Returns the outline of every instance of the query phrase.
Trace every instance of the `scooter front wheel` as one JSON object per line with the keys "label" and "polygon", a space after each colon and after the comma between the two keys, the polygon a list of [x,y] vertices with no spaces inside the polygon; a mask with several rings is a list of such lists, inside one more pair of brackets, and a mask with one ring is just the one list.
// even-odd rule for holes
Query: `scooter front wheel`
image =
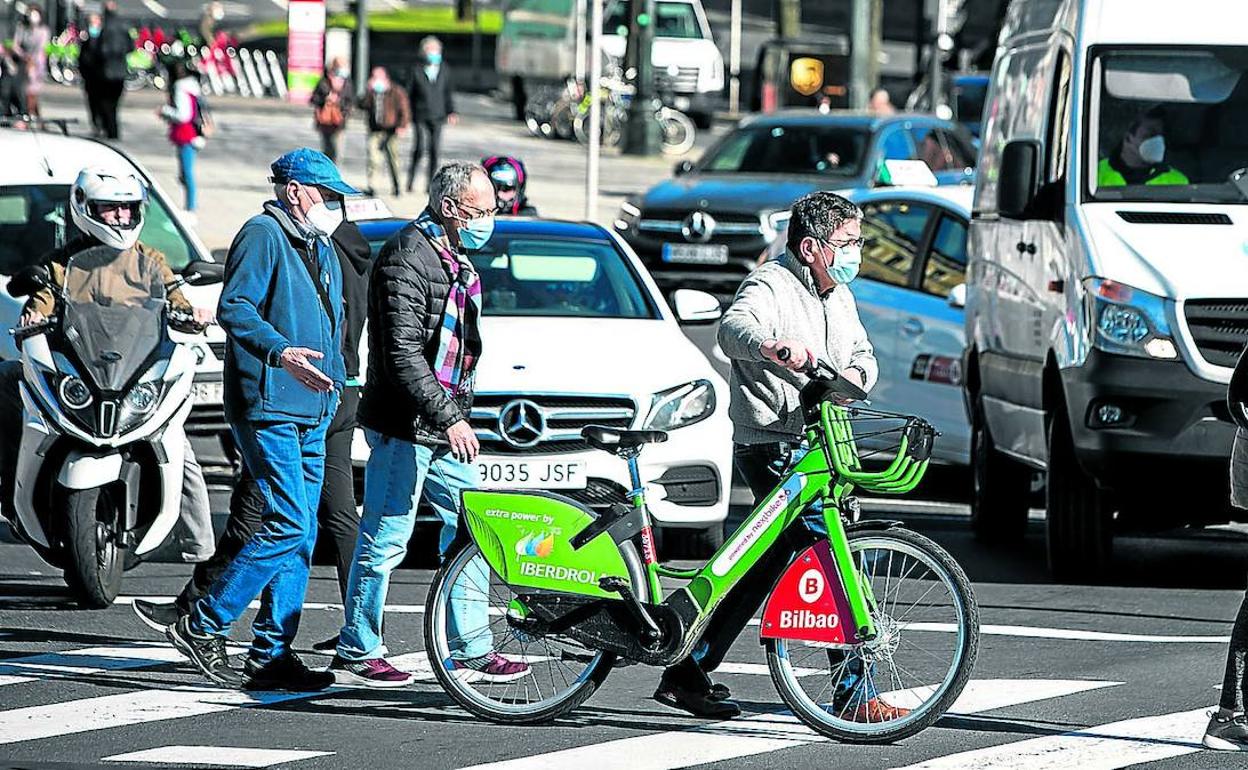
{"label": "scooter front wheel", "polygon": [[848,547],[866,593],[877,637],[849,647],[776,638],[766,640],[766,653],[771,677],[783,701],[801,721],[814,730],[835,740],[859,743],[888,743],[914,735],[938,720],[960,695],[972,672],[977,653],[979,630],[978,607],[965,572],[945,550],[928,538],[901,528],[850,533]]}
{"label": "scooter front wheel", "polygon": [[[523,604],[516,591],[501,580],[489,567],[476,544],[469,544],[438,570],[430,589],[424,615],[425,648],[435,677],[446,692],[465,709],[482,718],[503,724],[530,724],[550,721],[575,709],[595,692],[609,673],[616,658],[615,654],[586,648],[567,638],[535,634],[525,629]],[[485,668],[482,657],[496,654],[513,664],[524,664],[523,670],[503,671],[499,667]]]}
{"label": "scooter front wheel", "polygon": [[124,568],[124,551],[118,546],[115,530],[119,509],[112,493],[100,488],[78,490],[68,489],[60,491],[67,534],[68,563],[65,569],[66,581],[84,608],[99,609],[111,606],[120,590]]}

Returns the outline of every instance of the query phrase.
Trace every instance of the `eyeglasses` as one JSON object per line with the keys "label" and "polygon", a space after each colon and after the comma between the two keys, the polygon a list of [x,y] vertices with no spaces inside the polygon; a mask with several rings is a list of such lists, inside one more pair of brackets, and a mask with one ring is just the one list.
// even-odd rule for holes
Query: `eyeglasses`
{"label": "eyeglasses", "polygon": [[865,237],[859,237],[859,238],[847,241],[840,242],[824,241],[827,245],[835,249],[841,249],[854,246],[861,248],[865,245]]}
{"label": "eyeglasses", "polygon": [[455,201],[456,205],[467,213],[471,215],[469,218],[493,217],[496,214],[494,210],[481,209],[462,202],[463,201]]}

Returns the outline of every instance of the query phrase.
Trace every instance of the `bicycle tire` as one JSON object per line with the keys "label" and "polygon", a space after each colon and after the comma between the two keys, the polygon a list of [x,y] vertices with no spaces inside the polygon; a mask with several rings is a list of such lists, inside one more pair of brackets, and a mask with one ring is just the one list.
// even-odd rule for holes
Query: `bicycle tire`
{"label": "bicycle tire", "polygon": [[659,113],[659,121],[661,126],[663,141],[662,151],[666,155],[672,156],[685,154],[692,149],[696,140],[696,128],[692,120],[682,112],[668,108],[662,108]]}
{"label": "bicycle tire", "polygon": [[442,688],[453,700],[472,714],[494,723],[518,725],[549,722],[574,710],[591,697],[609,674],[616,660],[615,653],[599,652],[578,679],[577,683],[548,705],[527,709],[507,709],[491,706],[489,700],[469,693],[467,684],[452,675],[442,663],[442,651],[449,649],[449,642],[445,638],[446,623],[442,621],[449,598],[450,579],[461,572],[465,564],[475,558],[482,558],[478,546],[474,543],[466,546],[438,570],[429,591],[424,616],[424,642],[435,677]]}
{"label": "bicycle tire", "polygon": [[867,530],[849,534],[850,552],[861,551],[870,544],[898,542],[927,556],[938,569],[937,574],[960,605],[961,615],[957,661],[942,680],[933,700],[925,701],[913,713],[918,715],[889,722],[859,723],[835,718],[806,695],[792,669],[784,640],[766,639],[766,656],[772,681],[785,704],[807,727],[829,738],[843,742],[868,744],[889,743],[915,735],[930,726],[943,716],[963,690],[971,675],[977,655],[979,631],[978,608],[970,582],[961,567],[944,549],[928,538],[903,528],[893,528],[885,530]]}

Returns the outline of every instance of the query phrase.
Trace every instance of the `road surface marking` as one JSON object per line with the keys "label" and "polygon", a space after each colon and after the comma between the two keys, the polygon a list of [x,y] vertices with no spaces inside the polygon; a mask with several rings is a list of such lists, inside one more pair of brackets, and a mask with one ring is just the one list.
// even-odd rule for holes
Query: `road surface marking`
{"label": "road surface marking", "polygon": [[[136,600],[141,600],[159,603],[172,603],[176,598],[172,596],[118,596],[114,601],[114,605],[131,605]],[[422,614],[425,610],[424,605],[399,604],[389,604],[384,607],[386,613],[399,614]],[[306,602],[302,605],[304,610],[318,610],[343,611],[342,603]],[[258,611],[260,605],[258,600],[250,603],[247,608]]]}
{"label": "road surface marking", "polygon": [[[597,770],[671,770],[693,765],[706,765],[828,740],[808,729],[787,711],[757,715],[678,731],[660,732],[527,757],[472,766],[463,770],[544,770],[593,768]],[[952,707],[951,713],[970,714],[1064,696],[1122,684],[1118,682],[1084,680],[972,680]]]}
{"label": "road surface marking", "polygon": [[153,13],[159,17],[164,18],[168,17],[168,10],[160,3],[155,0],[142,0],[143,5]]}
{"label": "road surface marking", "polygon": [[262,768],[301,760],[334,755],[334,752],[318,751],[265,749],[232,747],[172,745],[105,757],[101,761],[109,762],[141,762],[161,765],[176,764]]}
{"label": "road surface marking", "polygon": [[[733,674],[770,676],[768,665],[753,663],[738,663],[724,662],[715,670],[714,674]],[[825,673],[821,669],[797,667],[791,670],[795,676],[802,677]]]}
{"label": "road surface marking", "polygon": [[[1210,644],[1227,644],[1230,640],[1230,636],[1174,636],[1137,634],[1054,628],[1008,625],[981,625],[980,635],[1082,641],[1102,641],[1125,642]],[[955,624],[935,623],[909,623],[904,626],[907,630],[923,632],[956,633],[958,629]],[[760,620],[756,617],[747,623],[751,626],[759,626]]]}
{"label": "road surface marking", "polygon": [[1191,754],[1204,749],[1200,742],[1211,709],[1207,708],[1122,721],[1052,736],[1029,739],[977,750],[948,755],[905,767],[898,770],[957,770],[974,767],[978,770],[1064,770],[1069,767],[1084,770],[1109,770]]}
{"label": "road surface marking", "polygon": [[20,684],[48,678],[62,678],[72,676],[90,676],[108,672],[134,669],[184,661],[185,657],[167,644],[152,643],[110,647],[93,647],[66,651],[25,656],[0,660],[0,686]]}

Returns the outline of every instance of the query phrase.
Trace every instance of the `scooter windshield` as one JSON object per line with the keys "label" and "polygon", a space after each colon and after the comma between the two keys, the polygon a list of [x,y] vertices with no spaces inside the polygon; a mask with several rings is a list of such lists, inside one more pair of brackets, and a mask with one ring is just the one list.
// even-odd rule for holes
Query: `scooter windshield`
{"label": "scooter windshield", "polygon": [[140,370],[166,335],[164,319],[166,291],[160,263],[135,249],[123,251],[104,246],[87,249],[71,257],[66,266],[62,328],[65,337],[85,369],[84,373],[100,391],[121,391]]}

